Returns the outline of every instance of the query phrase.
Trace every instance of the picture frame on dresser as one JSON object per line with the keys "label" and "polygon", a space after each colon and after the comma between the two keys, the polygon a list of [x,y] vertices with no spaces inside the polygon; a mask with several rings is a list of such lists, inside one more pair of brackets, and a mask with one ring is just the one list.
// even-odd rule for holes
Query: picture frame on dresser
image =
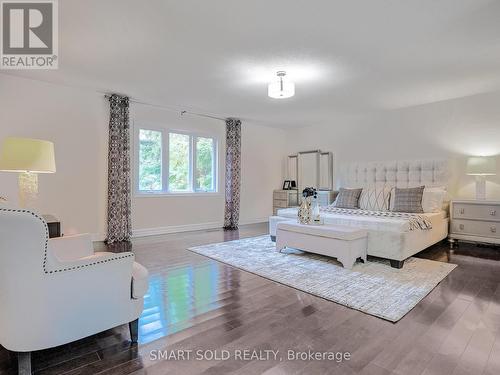
{"label": "picture frame on dresser", "polygon": [[452,200],[450,203],[450,224],[448,240],[450,244],[450,248],[453,248],[461,241],[492,245],[496,246],[500,245],[500,201],[466,200]]}

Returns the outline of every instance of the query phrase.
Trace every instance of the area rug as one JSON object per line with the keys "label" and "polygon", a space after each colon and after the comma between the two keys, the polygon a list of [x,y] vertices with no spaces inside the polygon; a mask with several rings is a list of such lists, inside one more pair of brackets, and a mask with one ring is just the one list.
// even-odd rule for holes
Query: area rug
{"label": "area rug", "polygon": [[389,261],[382,260],[370,261],[366,263],[357,262],[351,270],[345,269],[333,258],[307,253],[292,249],[286,249],[281,253],[276,250],[275,244],[271,239],[267,235],[194,247],[187,249],[194,252],[300,290],[392,322],[397,322],[414,307],[454,269],[457,265],[412,257],[406,260],[403,269],[390,268]]}

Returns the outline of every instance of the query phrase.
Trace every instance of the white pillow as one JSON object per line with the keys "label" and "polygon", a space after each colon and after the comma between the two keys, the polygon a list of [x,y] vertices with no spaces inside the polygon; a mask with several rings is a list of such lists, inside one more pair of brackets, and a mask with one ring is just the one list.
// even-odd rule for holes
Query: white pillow
{"label": "white pillow", "polygon": [[366,210],[377,211],[388,211],[389,207],[389,200],[391,193],[390,187],[385,186],[381,187],[363,188],[359,201],[359,205],[360,209]]}
{"label": "white pillow", "polygon": [[422,199],[422,206],[424,213],[434,213],[439,212],[443,210],[443,202],[446,195],[446,190],[439,188],[425,188]]}
{"label": "white pillow", "polygon": [[[445,187],[425,187],[422,198],[422,208],[424,213],[432,213],[441,212],[443,209],[443,204],[447,193]],[[394,187],[391,191],[390,210],[392,211],[394,207]]]}

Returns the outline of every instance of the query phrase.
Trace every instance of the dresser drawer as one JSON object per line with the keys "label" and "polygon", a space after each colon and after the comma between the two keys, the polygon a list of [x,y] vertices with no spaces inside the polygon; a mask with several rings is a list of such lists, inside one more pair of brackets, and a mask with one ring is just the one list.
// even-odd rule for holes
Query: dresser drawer
{"label": "dresser drawer", "polygon": [[451,225],[451,232],[454,234],[460,234],[476,236],[485,237],[489,237],[500,238],[500,223],[492,221],[461,220],[452,220]]}
{"label": "dresser drawer", "polygon": [[289,201],[285,200],[274,199],[273,204],[274,207],[285,208],[289,207],[288,206],[288,202]]}
{"label": "dresser drawer", "polygon": [[274,199],[287,200],[288,198],[288,194],[290,194],[286,191],[274,191],[273,193],[273,197]]}
{"label": "dresser drawer", "polygon": [[452,217],[456,219],[472,219],[479,220],[496,221],[500,221],[500,205],[478,204],[454,203],[453,208]]}

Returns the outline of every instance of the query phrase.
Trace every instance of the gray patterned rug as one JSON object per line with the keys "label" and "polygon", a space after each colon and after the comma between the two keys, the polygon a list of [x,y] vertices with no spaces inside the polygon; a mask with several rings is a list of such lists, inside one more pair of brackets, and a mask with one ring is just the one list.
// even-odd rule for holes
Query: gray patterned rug
{"label": "gray patterned rug", "polygon": [[412,257],[406,260],[403,269],[390,268],[388,260],[370,261],[365,264],[357,262],[352,270],[344,269],[335,259],[288,249],[282,253],[276,251],[274,242],[266,235],[250,238],[189,248],[189,250],[275,281],[375,316],[394,322],[398,321],[406,314],[454,269],[457,265]]}

